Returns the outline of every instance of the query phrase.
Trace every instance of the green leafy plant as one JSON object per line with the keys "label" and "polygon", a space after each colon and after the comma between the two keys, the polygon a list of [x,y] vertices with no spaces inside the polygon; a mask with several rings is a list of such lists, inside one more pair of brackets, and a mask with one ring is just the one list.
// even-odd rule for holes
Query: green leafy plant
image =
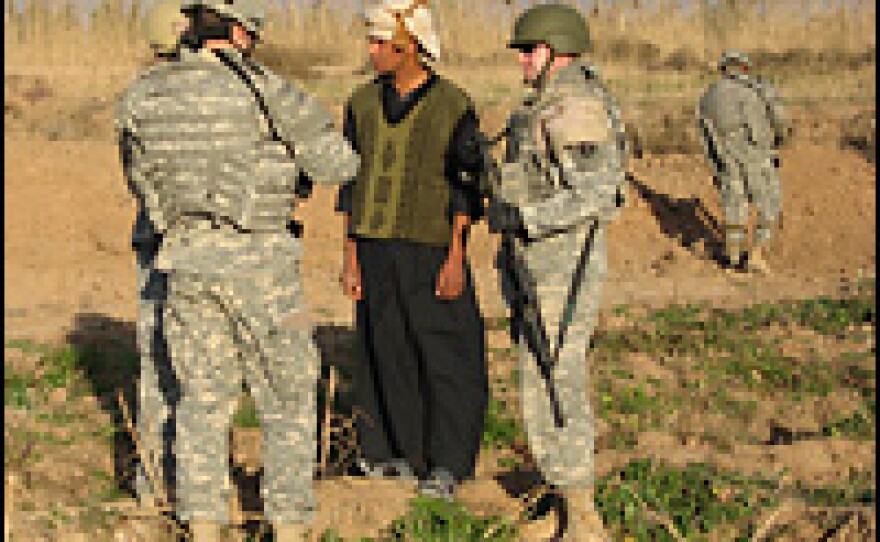
{"label": "green leafy plant", "polygon": [[770,493],[776,486],[775,482],[763,479],[753,479],[720,471],[709,465],[697,463],[679,469],[656,463],[649,459],[638,459],[597,481],[596,501],[606,523],[619,535],[631,537],[637,541],[675,541],[668,527],[656,520],[656,516],[666,517],[674,528],[688,540],[697,539],[723,524],[733,524],[754,515],[759,509],[772,505],[777,501]]}
{"label": "green leafy plant", "polygon": [[483,518],[472,515],[459,503],[435,499],[417,498],[410,501],[410,508],[407,514],[393,522],[390,529],[391,539],[415,542],[467,541],[472,540],[509,541],[515,540],[516,530],[510,522],[498,517]]}

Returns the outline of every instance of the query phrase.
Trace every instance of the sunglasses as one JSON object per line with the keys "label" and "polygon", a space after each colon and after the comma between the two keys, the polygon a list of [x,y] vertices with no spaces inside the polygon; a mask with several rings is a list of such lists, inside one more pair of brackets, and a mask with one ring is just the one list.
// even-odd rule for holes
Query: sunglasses
{"label": "sunglasses", "polygon": [[533,53],[537,47],[537,44],[525,44],[514,47],[515,50],[521,53],[529,55]]}

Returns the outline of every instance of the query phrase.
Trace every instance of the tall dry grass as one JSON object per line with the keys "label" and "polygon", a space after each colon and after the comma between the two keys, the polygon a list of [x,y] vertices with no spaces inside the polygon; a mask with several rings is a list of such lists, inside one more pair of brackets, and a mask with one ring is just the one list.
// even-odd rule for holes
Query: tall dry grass
{"label": "tall dry grass", "polygon": [[[871,0],[691,0],[685,9],[678,0],[582,0],[574,4],[585,6],[595,47],[592,55],[624,96],[691,96],[703,83],[711,64],[724,48],[735,47],[754,54],[759,62],[776,74],[788,70],[782,92],[786,96],[850,94],[874,98],[876,3]],[[5,73],[40,73],[53,85],[81,95],[99,95],[120,90],[149,56],[142,30],[143,14],[151,0],[131,0],[125,9],[122,0],[99,0],[96,8],[86,17],[72,0],[21,0],[21,9],[13,8],[17,0],[5,0]],[[290,0],[269,10],[262,54],[284,68],[285,75],[305,76],[318,65],[358,66],[365,58],[363,26],[356,9],[359,0]],[[514,20],[523,5],[536,3],[504,0],[433,0],[445,55],[443,65],[458,74],[493,74],[493,67],[513,66],[513,57],[504,47]],[[515,74],[503,79],[504,85],[518,83]]]}
{"label": "tall dry grass", "polygon": [[[593,4],[593,9],[584,10],[589,19],[599,59],[607,61],[627,52],[625,44],[642,45],[633,49],[663,55],[684,49],[704,62],[716,57],[724,47],[781,52],[792,50],[862,52],[876,48],[874,15],[877,3],[867,0],[691,0],[692,8],[682,8],[679,0],[597,0],[570,4]],[[149,0],[131,0],[127,9],[121,0],[102,0],[86,18],[73,0],[21,0],[22,9],[15,9],[15,0],[5,0],[5,60],[7,65],[123,65],[144,56],[146,48],[140,29]],[[293,0],[269,10],[265,41],[285,49],[315,51],[341,62],[355,60],[363,50],[363,34],[354,0]],[[509,0],[433,0],[438,22],[448,58],[454,63],[491,59],[501,54],[512,23],[520,8],[509,4]]]}

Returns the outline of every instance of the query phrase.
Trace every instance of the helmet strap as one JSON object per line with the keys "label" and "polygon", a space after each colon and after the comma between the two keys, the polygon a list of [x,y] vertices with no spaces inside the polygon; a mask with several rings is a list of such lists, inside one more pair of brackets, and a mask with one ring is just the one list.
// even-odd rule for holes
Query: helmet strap
{"label": "helmet strap", "polygon": [[533,86],[538,89],[543,89],[547,81],[550,72],[557,57],[557,55],[554,49],[548,45],[550,50],[550,54],[547,60],[534,80]]}

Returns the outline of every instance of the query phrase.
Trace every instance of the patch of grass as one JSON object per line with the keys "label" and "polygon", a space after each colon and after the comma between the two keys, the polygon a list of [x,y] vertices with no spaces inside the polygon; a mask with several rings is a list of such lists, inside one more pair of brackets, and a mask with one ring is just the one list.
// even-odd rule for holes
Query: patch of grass
{"label": "patch of grass", "polygon": [[630,450],[635,448],[638,443],[638,435],[629,428],[624,427],[620,422],[616,421],[610,422],[611,430],[608,439],[604,448],[616,450]]}
{"label": "patch of grass", "polygon": [[474,540],[511,541],[515,540],[516,530],[511,524],[502,518],[492,516],[485,518],[474,516],[459,503],[455,502],[450,503],[442,500],[422,498],[417,498],[410,501],[410,509],[406,514],[393,522],[390,529],[391,539],[418,542],[430,542],[451,540],[460,541]]}
{"label": "patch of grass", "polygon": [[[15,348],[27,353],[38,353],[40,356],[33,370],[25,373],[14,371],[8,364],[4,362],[4,390],[6,394],[4,401],[5,406],[30,409],[38,398],[45,399],[46,394],[54,389],[67,388],[69,397],[74,398],[81,396],[87,390],[86,377],[95,368],[102,368],[102,371],[116,374],[116,380],[131,380],[130,376],[135,374],[139,361],[136,354],[131,352],[106,353],[93,349],[81,349],[70,346],[52,348],[25,341],[14,341],[6,344],[6,348]],[[96,382],[94,392],[99,396],[107,396],[123,385],[111,385],[108,381],[92,379]],[[117,372],[121,365],[126,366],[125,370]]]}
{"label": "patch of grass", "polygon": [[666,529],[655,522],[648,521],[643,506],[667,516],[679,532],[689,540],[696,540],[720,526],[735,524],[752,516],[760,509],[775,504],[775,498],[767,495],[777,485],[773,481],[720,472],[707,464],[692,464],[680,469],[654,463],[649,459],[638,459],[599,480],[596,486],[596,501],[606,522],[618,536],[630,538],[637,541],[673,541],[673,537]]}
{"label": "patch of grass", "polygon": [[510,317],[488,317],[484,319],[484,329],[487,331],[492,331],[509,330],[510,326]]}
{"label": "patch of grass", "polygon": [[758,402],[754,400],[741,401],[722,396],[718,398],[718,402],[716,408],[719,411],[724,412],[739,419],[746,420],[752,419],[756,415],[758,408]]}
{"label": "patch of grass", "polygon": [[658,352],[701,353],[709,349],[732,350],[743,340],[743,332],[756,331],[774,324],[795,324],[828,335],[837,335],[855,325],[875,324],[875,308],[872,288],[862,288],[857,296],[842,299],[822,298],[794,302],[757,304],[738,310],[726,310],[710,308],[706,304],[688,305],[673,305],[650,313],[645,320],[649,327],[636,322],[628,329],[597,332],[595,338],[597,348],[628,352]]}
{"label": "patch of grass", "polygon": [[793,494],[808,504],[816,506],[831,507],[837,507],[859,505],[874,506],[876,499],[876,484],[872,472],[850,472],[847,482],[833,485],[813,486],[805,484],[799,480],[794,483]]}
{"label": "patch of grass", "polygon": [[743,344],[739,351],[722,357],[716,361],[716,370],[710,369],[709,374],[720,372],[738,381],[750,389],[758,389],[771,392],[784,391],[792,393],[807,393],[825,396],[835,388],[835,381],[827,369],[812,363],[804,363],[795,358],[783,355],[770,348],[754,344]]}
{"label": "patch of grass", "polygon": [[790,305],[790,313],[793,319],[801,326],[810,328],[824,335],[838,335],[842,333],[848,328],[855,325],[876,324],[875,302],[872,296],[863,295],[846,299],[821,298],[797,302]]}
{"label": "patch of grass", "polygon": [[603,419],[636,432],[640,432],[664,423],[669,413],[680,407],[681,402],[679,397],[658,392],[654,386],[650,386],[643,383],[631,384],[622,384],[616,381],[599,382],[600,399],[597,405],[597,414]]}
{"label": "patch of grass", "polygon": [[619,305],[612,308],[612,314],[616,316],[624,316],[630,314],[630,307],[626,305]]}
{"label": "patch of grass", "polygon": [[31,390],[34,388],[34,381],[26,375],[14,373],[9,366],[4,366],[4,406],[14,408],[23,409],[27,409],[31,408],[33,399]]}
{"label": "patch of grass", "polygon": [[249,394],[245,394],[240,401],[233,417],[233,426],[237,428],[260,428],[261,425],[259,413],[253,398]]}
{"label": "patch of grass", "polygon": [[497,460],[496,464],[498,468],[508,470],[514,470],[519,463],[516,458],[512,457],[502,457]]}
{"label": "patch of grass", "polygon": [[4,342],[4,348],[18,350],[27,354],[44,354],[50,350],[49,347],[28,339],[13,339]]}
{"label": "patch of grass", "polygon": [[73,382],[76,376],[75,372],[78,365],[78,352],[69,346],[51,351],[41,359],[41,365],[43,372],[39,379],[40,383],[49,388],[62,388],[69,387]]}
{"label": "patch of grass", "polygon": [[505,403],[495,398],[490,398],[487,409],[482,437],[482,444],[484,448],[493,447],[499,448],[511,446],[514,442],[523,440],[526,437],[524,431],[518,419],[511,414],[511,409],[507,408]]}
{"label": "patch of grass", "polygon": [[876,436],[875,420],[873,414],[866,414],[859,410],[848,416],[843,417],[838,417],[822,427],[821,433],[826,436],[841,436],[863,440],[873,440]]}
{"label": "patch of grass", "polygon": [[[772,332],[769,337],[758,333],[766,328],[795,326],[813,329],[822,334],[839,337],[847,330],[875,322],[873,296],[868,294],[871,288],[862,288],[857,296],[840,299],[822,298],[797,302],[758,304],[739,310],[725,310],[710,308],[705,305],[674,305],[652,312],[642,319],[636,318],[624,329],[598,330],[594,337],[595,354],[598,363],[611,365],[627,354],[636,352],[665,357],[692,356],[706,361],[694,368],[705,372],[710,382],[720,381],[725,385],[743,385],[747,388],[776,393],[781,390],[794,395],[807,394],[824,396],[841,385],[864,388],[873,375],[868,369],[852,369],[853,361],[863,362],[874,353],[853,353],[847,358],[849,363],[817,363],[814,359],[804,360],[783,354],[781,348],[782,339]],[[839,368],[846,365],[848,373],[842,374]],[[619,368],[613,376],[624,377]],[[692,383],[685,381],[681,386],[687,389]],[[697,381],[694,387],[699,390],[703,384]]]}

